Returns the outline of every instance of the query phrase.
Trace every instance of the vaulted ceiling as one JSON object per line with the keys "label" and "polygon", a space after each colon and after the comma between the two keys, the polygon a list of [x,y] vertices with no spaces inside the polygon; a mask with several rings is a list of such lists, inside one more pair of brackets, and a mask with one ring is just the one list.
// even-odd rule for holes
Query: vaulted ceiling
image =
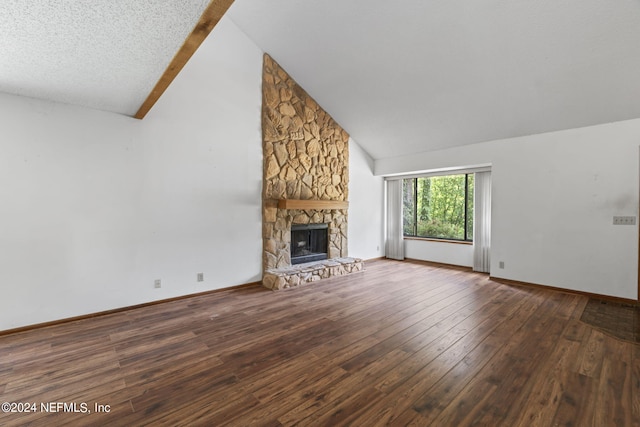
{"label": "vaulted ceiling", "polygon": [[64,0],[4,0],[0,8],[0,91],[89,107],[133,116],[154,87],[172,59],[194,27],[208,4],[208,0],[187,0],[176,2],[161,0],[132,1],[126,0],[96,0],[86,1]]}
{"label": "vaulted ceiling", "polygon": [[[617,121],[640,117],[640,0],[545,0],[534,2],[527,0],[406,0],[395,2],[375,0],[326,0],[320,1],[278,0],[236,0],[226,15],[258,45],[285,68],[374,158],[383,158],[492,140]],[[0,15],[0,91],[82,105],[134,116],[208,6],[209,0],[165,1],[94,0],[83,2],[68,0],[5,0]]]}

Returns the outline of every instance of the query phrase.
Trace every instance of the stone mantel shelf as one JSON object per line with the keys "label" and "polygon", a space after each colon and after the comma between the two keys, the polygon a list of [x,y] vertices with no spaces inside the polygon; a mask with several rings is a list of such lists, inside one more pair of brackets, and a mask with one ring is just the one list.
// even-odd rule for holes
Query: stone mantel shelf
{"label": "stone mantel shelf", "polygon": [[306,200],[294,199],[278,199],[278,209],[317,210],[347,209],[349,204],[347,201],[325,200],[310,199]]}

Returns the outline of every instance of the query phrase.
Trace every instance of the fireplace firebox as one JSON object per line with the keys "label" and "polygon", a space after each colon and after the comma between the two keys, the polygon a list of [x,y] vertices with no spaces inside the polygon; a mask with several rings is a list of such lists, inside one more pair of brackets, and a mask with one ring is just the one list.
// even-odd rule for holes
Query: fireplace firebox
{"label": "fireplace firebox", "polygon": [[323,223],[317,224],[308,224],[302,225],[296,224],[291,226],[291,261],[292,265],[315,261],[323,260],[328,258],[328,224]]}

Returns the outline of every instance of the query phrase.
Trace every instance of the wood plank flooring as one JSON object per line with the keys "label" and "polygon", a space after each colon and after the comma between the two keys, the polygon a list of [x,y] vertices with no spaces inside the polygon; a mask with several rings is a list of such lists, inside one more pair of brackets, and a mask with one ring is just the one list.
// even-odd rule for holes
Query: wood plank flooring
{"label": "wood plank flooring", "polygon": [[[366,271],[290,290],[273,292],[257,286],[226,291],[0,337],[0,402],[36,403],[36,410],[29,413],[0,413],[0,425],[7,426],[103,426],[221,426],[341,426],[468,426],[640,426],[640,345],[611,337],[579,320],[588,298],[559,292],[494,283],[481,274],[417,262],[381,260],[367,263]],[[109,412],[95,412],[96,404],[108,405]],[[42,405],[59,411],[44,413]]]}

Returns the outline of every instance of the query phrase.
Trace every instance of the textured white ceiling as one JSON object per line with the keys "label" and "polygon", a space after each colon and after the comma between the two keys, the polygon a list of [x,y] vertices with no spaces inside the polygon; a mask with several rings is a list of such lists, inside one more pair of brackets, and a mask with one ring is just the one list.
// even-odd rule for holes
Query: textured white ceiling
{"label": "textured white ceiling", "polygon": [[205,0],[134,0],[2,0],[0,19],[0,91],[79,105],[131,115],[137,111],[197,22],[209,1]]}
{"label": "textured white ceiling", "polygon": [[[227,13],[235,23],[278,62],[376,159],[491,140],[604,123],[640,117],[640,0],[476,0],[405,0],[393,2],[378,0],[236,0]],[[0,91],[64,102],[131,115],[135,114],[207,6],[209,0],[3,0],[0,10]]]}
{"label": "textured white ceiling", "polygon": [[395,2],[378,0],[328,0],[318,1],[280,0],[237,0],[228,12],[233,21],[263,49],[275,58],[375,159],[505,138],[597,124],[640,117],[640,0],[537,0],[404,0]]}

